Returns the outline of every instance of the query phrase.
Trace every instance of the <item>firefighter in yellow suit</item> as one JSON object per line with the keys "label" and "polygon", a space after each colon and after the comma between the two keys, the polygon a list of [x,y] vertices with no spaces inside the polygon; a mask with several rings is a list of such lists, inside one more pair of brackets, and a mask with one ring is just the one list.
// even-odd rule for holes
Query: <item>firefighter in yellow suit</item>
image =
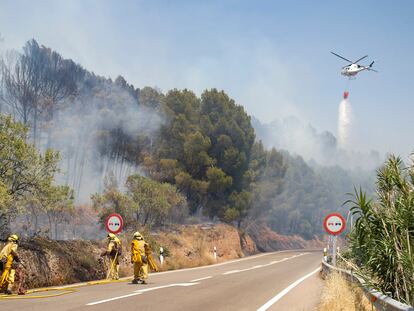
{"label": "firefighter in yellow suit", "polygon": [[3,264],[3,271],[0,280],[0,290],[8,294],[12,294],[12,289],[15,279],[15,275],[14,262],[20,262],[17,252],[19,237],[13,234],[8,237],[8,242],[5,247],[1,250],[0,255],[0,260]]}
{"label": "firefighter in yellow suit", "polygon": [[109,266],[109,270],[107,274],[107,279],[111,278],[113,280],[118,280],[119,278],[119,259],[121,255],[122,251],[122,247],[120,239],[114,234],[110,232],[107,236],[108,241],[108,245],[106,250],[101,253],[101,257],[107,256],[108,257],[110,261]]}
{"label": "firefighter in yellow suit", "polygon": [[148,272],[148,266],[154,271],[159,271],[152,257],[152,252],[150,246],[145,241],[143,237],[139,232],[135,232],[131,244],[131,261],[134,266],[134,278],[132,282],[133,284],[137,284],[141,283],[143,284],[147,284]]}

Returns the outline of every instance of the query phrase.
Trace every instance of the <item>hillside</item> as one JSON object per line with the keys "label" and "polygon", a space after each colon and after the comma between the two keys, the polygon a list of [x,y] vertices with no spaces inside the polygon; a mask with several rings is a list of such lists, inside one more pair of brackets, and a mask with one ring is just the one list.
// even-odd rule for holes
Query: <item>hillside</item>
{"label": "hillside", "polygon": [[[255,223],[264,223],[280,234],[299,235],[307,239],[321,234],[320,218],[328,211],[341,210],[344,194],[352,190],[352,185],[369,184],[371,172],[345,170],[336,166],[322,166],[274,148],[267,149],[260,139],[268,136],[257,137],[251,118],[242,107],[223,91],[215,89],[206,90],[199,96],[190,90],[170,90],[164,93],[160,89],[148,87],[136,88],[119,75],[115,80],[99,76],[31,39],[13,59],[5,58],[1,64],[1,131],[5,153],[0,155],[0,164],[9,168],[9,158],[18,159],[19,167],[0,172],[1,200],[0,219],[4,236],[12,229],[28,237],[45,236],[56,239],[78,238],[88,230],[76,229],[80,223],[84,228],[100,225],[109,213],[116,212],[122,214],[127,229],[145,226],[156,228],[177,223],[186,223],[190,217],[224,222],[245,230]],[[274,126],[275,135],[287,136],[286,129]],[[327,157],[335,156],[335,143],[328,143],[331,153],[326,153]],[[314,139],[324,141],[325,135],[314,133]],[[100,233],[95,229],[96,234],[90,233],[88,239],[97,239]],[[21,70],[27,73],[27,81],[19,79]],[[31,179],[30,183],[16,184],[19,179]],[[29,175],[35,171],[43,172],[38,175]]]}

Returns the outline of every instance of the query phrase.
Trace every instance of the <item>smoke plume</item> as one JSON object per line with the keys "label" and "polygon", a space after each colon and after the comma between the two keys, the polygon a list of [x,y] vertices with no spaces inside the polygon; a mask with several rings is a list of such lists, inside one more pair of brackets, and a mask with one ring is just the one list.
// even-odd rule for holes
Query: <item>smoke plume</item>
{"label": "smoke plume", "polygon": [[52,121],[50,127],[51,134],[49,139],[45,139],[40,146],[44,148],[49,147],[60,151],[62,159],[61,164],[62,174],[58,178],[58,182],[68,185],[75,190],[76,202],[85,203],[89,201],[91,194],[102,191],[105,177],[110,175],[115,178],[119,187],[122,188],[128,176],[132,174],[141,172],[134,159],[124,152],[133,146],[127,146],[128,140],[133,140],[138,145],[137,138],[151,140],[163,122],[161,115],[153,109],[139,105],[136,99],[125,90],[110,82],[105,81],[100,83],[98,90],[88,90],[79,95],[76,100],[65,106],[69,107],[57,114]]}
{"label": "smoke plume", "polygon": [[350,146],[350,136],[352,116],[352,109],[350,104],[348,100],[347,99],[343,99],[340,104],[339,106],[338,125],[338,147],[345,150],[349,150]]}

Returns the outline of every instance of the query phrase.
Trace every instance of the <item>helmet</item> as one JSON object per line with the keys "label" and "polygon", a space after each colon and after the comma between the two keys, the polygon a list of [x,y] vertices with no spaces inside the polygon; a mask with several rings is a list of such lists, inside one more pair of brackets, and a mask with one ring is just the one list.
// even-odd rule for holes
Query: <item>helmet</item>
{"label": "helmet", "polygon": [[116,235],[112,233],[108,233],[107,238],[109,240],[115,240],[116,239]]}
{"label": "helmet", "polygon": [[16,234],[13,234],[9,236],[8,239],[9,242],[16,242],[20,239],[19,238]]}
{"label": "helmet", "polygon": [[137,240],[142,240],[143,238],[143,237],[140,232],[139,233],[138,231],[134,233],[134,238],[139,239]]}

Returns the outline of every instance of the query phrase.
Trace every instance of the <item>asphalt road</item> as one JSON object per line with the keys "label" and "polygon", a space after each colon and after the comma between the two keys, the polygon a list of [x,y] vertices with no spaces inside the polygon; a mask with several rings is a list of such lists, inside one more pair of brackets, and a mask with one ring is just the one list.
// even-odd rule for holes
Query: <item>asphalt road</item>
{"label": "asphalt road", "polygon": [[118,311],[141,310],[161,311],[170,310],[194,310],[198,311],[211,310],[311,310],[319,298],[321,286],[317,271],[320,266],[321,252],[303,251],[288,251],[284,252],[267,253],[210,266],[151,274],[147,285],[134,285],[129,282],[125,282],[77,287],[75,292],[57,297],[7,300],[0,300],[0,310],[62,311],[67,310],[114,310]]}

